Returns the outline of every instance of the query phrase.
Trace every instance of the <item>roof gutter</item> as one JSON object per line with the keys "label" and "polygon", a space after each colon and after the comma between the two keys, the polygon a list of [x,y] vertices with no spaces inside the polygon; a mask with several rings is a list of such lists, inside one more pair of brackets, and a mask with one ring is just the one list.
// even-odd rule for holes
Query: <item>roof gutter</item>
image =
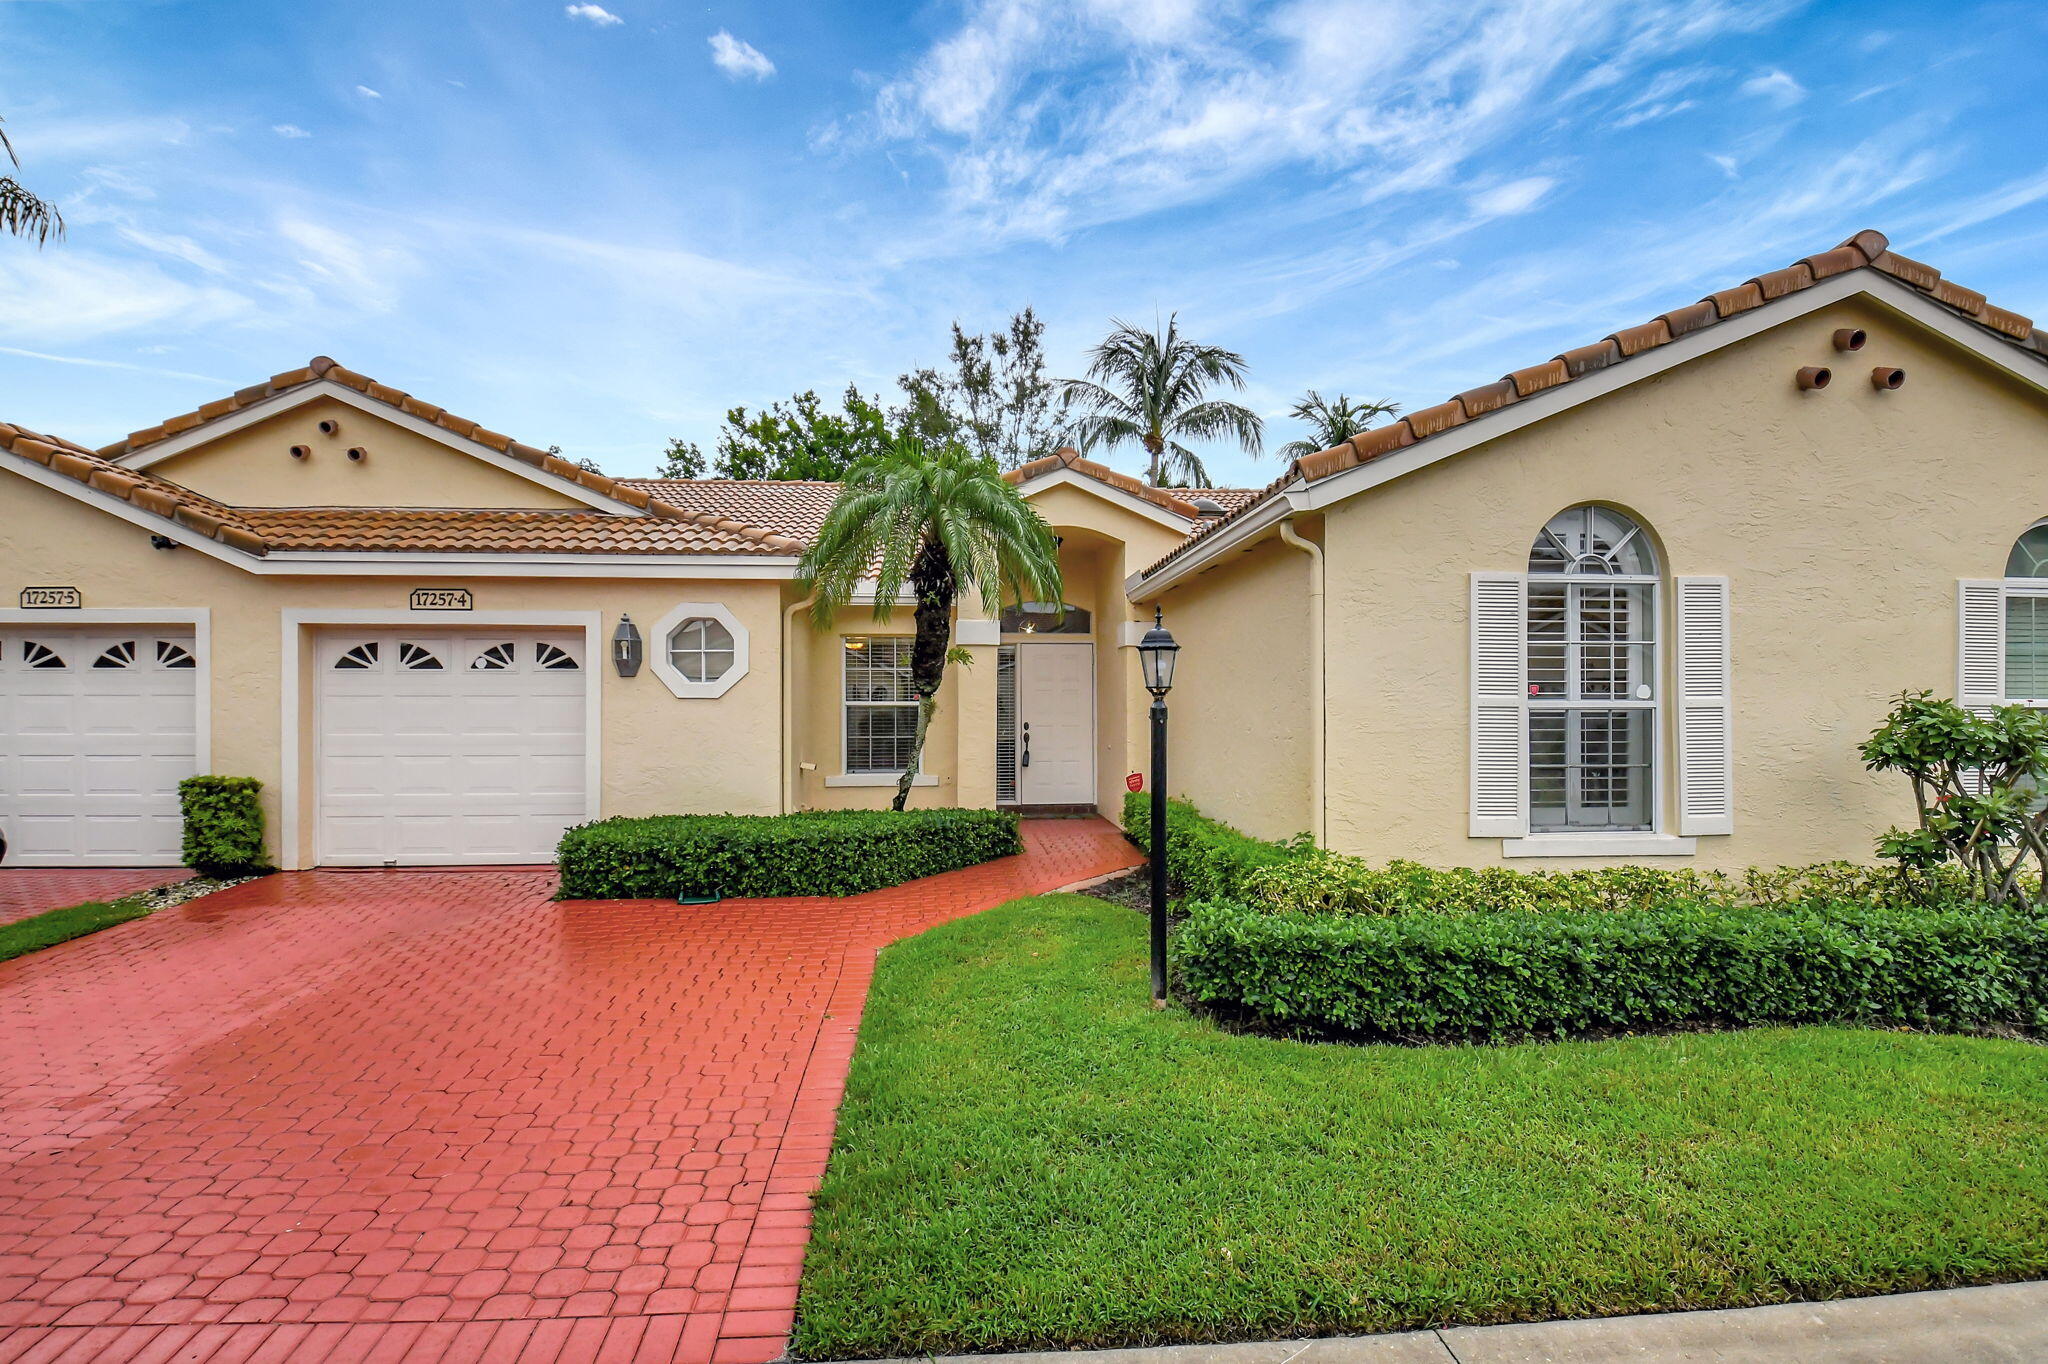
{"label": "roof gutter", "polygon": [[1298,481],[1281,492],[1253,505],[1250,510],[1200,539],[1178,557],[1147,574],[1144,570],[1131,575],[1125,581],[1126,596],[1133,602],[1149,601],[1226,549],[1241,544],[1266,531],[1295,513],[1309,509],[1302,500],[1307,484]]}
{"label": "roof gutter", "polygon": [[1278,523],[1281,541],[1309,555],[1309,592],[1310,666],[1309,676],[1311,727],[1311,834],[1317,847],[1327,847],[1326,754],[1327,711],[1324,613],[1325,591],[1325,560],[1322,546],[1297,534],[1291,517]]}
{"label": "roof gutter", "polygon": [[793,750],[795,733],[793,668],[791,662],[791,646],[797,613],[810,607],[817,597],[815,590],[783,611],[779,664],[781,684],[781,811],[786,814],[796,812],[796,756]]}

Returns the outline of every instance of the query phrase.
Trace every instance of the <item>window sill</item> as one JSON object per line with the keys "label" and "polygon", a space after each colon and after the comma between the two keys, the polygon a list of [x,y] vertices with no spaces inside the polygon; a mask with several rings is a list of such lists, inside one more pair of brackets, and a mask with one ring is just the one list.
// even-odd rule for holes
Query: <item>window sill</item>
{"label": "window sill", "polygon": [[1632,858],[1695,855],[1697,839],[1649,832],[1630,831],[1609,833],[1556,833],[1502,840],[1502,855],[1507,858],[1557,857],[1609,857]]}
{"label": "window sill", "polygon": [[[828,788],[868,788],[895,787],[900,781],[900,773],[859,773],[829,775],[824,778],[824,786]],[[912,787],[934,787],[938,785],[937,776],[930,774],[919,774],[912,781]]]}

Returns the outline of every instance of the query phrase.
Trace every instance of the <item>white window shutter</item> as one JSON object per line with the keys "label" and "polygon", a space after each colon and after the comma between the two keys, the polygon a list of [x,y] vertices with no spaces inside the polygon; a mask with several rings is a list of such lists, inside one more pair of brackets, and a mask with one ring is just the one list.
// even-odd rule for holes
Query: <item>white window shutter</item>
{"label": "white window shutter", "polygon": [[[2003,583],[1998,580],[1958,580],[1958,674],[1957,697],[1960,704],[1978,715],[1989,715],[2005,703],[2005,612]],[[1970,793],[1982,794],[1982,783],[1977,770],[1963,772],[1961,782]]]}
{"label": "white window shutter", "polygon": [[1470,832],[1473,837],[1519,838],[1528,835],[1528,776],[1526,624],[1526,581],[1522,575],[1473,573],[1471,587],[1472,690]]}
{"label": "white window shutter", "polygon": [[1679,834],[1685,836],[1728,834],[1733,832],[1731,701],[1730,586],[1727,577],[1691,576],[1676,578],[1678,713],[1677,717]]}
{"label": "white window shutter", "polygon": [[1959,581],[1958,702],[1982,714],[2005,704],[2005,632],[2003,583],[1997,580],[1966,580]]}

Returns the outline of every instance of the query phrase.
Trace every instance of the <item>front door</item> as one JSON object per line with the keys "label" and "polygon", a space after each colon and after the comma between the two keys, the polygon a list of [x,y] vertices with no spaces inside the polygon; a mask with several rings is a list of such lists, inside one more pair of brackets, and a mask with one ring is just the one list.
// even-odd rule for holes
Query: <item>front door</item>
{"label": "front door", "polygon": [[1095,804],[1094,735],[1094,652],[1092,642],[1017,644],[1018,800],[1024,805]]}

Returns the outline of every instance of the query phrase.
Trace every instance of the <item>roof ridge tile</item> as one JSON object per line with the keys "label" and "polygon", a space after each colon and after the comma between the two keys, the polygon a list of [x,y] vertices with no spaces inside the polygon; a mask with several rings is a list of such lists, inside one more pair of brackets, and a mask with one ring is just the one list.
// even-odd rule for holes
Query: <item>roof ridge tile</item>
{"label": "roof ridge tile", "polygon": [[1831,249],[1756,276],[1733,288],[1715,291],[1696,303],[1668,311],[1644,323],[1611,332],[1598,342],[1564,351],[1546,363],[1510,372],[1503,381],[1515,398],[1495,401],[1498,385],[1484,385],[1351,438],[1347,442],[1295,460],[1282,478],[1226,515],[1200,524],[1180,545],[1142,571],[1147,577],[1296,481],[1312,483],[1367,462],[1542,391],[1563,385],[1856,268],[1871,268],[1911,286],[1975,322],[2048,358],[2048,333],[2038,329],[2030,318],[1990,304],[1984,295],[1945,280],[1937,269],[1893,252],[1884,233],[1865,228]]}

